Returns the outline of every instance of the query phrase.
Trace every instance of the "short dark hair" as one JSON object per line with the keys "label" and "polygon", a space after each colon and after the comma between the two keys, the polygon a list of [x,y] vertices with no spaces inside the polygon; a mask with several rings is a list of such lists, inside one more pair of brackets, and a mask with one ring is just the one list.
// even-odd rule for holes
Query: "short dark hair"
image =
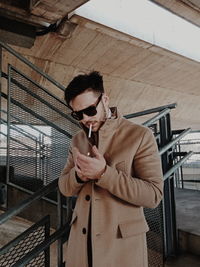
{"label": "short dark hair", "polygon": [[71,108],[69,104],[71,100],[88,89],[92,89],[94,91],[102,93],[104,92],[103,81],[103,79],[99,72],[95,71],[93,71],[88,74],[83,75],[79,75],[73,78],[73,79],[68,85],[65,90],[65,100],[69,108],[70,107]]}

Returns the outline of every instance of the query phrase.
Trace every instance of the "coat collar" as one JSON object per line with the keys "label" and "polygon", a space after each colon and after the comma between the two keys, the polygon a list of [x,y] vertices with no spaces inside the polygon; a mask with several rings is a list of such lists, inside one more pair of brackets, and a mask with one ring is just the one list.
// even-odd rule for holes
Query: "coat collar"
{"label": "coat collar", "polygon": [[112,114],[111,118],[106,120],[99,130],[98,132],[92,132],[92,134],[91,138],[88,138],[88,128],[86,127],[82,124],[80,124],[90,144],[91,143],[93,145],[98,145],[99,136],[102,136],[107,137],[107,136],[111,137],[115,132],[121,122],[122,118],[122,116],[116,107],[111,107],[110,109]]}
{"label": "coat collar", "polygon": [[106,120],[104,124],[101,127],[98,132],[101,133],[109,133],[107,134],[114,132],[115,130],[119,125],[121,121],[122,117],[120,113],[116,107],[112,107],[110,108],[111,112],[111,118]]}
{"label": "coat collar", "polygon": [[[106,120],[102,126],[100,128],[98,132],[112,131],[117,128],[121,121],[122,117],[122,116],[118,110],[117,107],[112,107],[110,108],[111,114],[111,118],[107,119]],[[81,122],[80,124],[81,128],[83,129],[87,136],[88,136],[88,131],[89,131],[87,127],[85,127]]]}

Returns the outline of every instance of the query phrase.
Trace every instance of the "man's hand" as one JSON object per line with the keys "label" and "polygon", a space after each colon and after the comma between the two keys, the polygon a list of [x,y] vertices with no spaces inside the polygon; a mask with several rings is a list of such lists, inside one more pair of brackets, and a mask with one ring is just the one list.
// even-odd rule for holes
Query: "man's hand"
{"label": "man's hand", "polygon": [[82,179],[91,179],[89,180],[99,179],[105,170],[106,164],[106,162],[103,156],[103,155],[100,154],[96,146],[93,146],[92,150],[93,150],[94,157],[89,157],[80,153],[76,147],[75,154],[76,154],[75,157],[76,159],[75,164],[75,168],[77,168],[77,173],[81,180]]}
{"label": "man's hand", "polygon": [[77,164],[77,157],[78,153],[80,154],[79,150],[75,147],[72,149],[72,150],[75,166],[75,170],[79,178],[84,182],[90,181],[89,180],[86,176],[83,175],[78,165]]}

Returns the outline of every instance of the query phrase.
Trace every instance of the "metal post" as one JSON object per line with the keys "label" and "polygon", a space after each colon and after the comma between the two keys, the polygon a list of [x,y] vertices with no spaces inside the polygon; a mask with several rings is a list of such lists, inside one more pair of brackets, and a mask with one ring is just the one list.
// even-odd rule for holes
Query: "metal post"
{"label": "metal post", "polygon": [[8,66],[8,75],[7,92],[8,97],[7,100],[7,170],[6,181],[7,185],[9,183],[10,169],[10,114],[11,110],[10,112],[11,100],[10,102],[11,96],[11,72],[9,64]]}
{"label": "metal post", "polygon": [[[169,181],[170,182],[170,186],[171,202],[172,200],[171,204],[172,210],[171,209],[172,222],[173,240],[173,255],[175,252],[175,254],[177,253],[178,243],[178,237],[176,221],[176,206],[175,193],[174,178],[174,174]],[[169,141],[171,140],[173,135],[172,136],[171,123],[170,115],[169,112],[166,116],[167,120],[167,124],[168,140]],[[173,165],[173,154],[172,152],[169,156],[169,164],[171,168]]]}
{"label": "metal post", "polygon": [[[183,178],[182,165],[180,168],[179,174],[180,173],[179,185],[181,182],[181,188],[184,188]],[[178,145],[178,151],[181,155],[181,149],[180,142],[179,140],[177,147]],[[181,158],[181,156],[179,156],[179,161]]]}
{"label": "metal post", "polygon": [[[2,77],[2,48],[0,45],[0,120],[1,122],[2,114],[2,100],[1,93],[2,87],[1,89]],[[2,124],[0,121],[0,138],[1,136],[1,130]],[[2,166],[2,162],[0,162],[0,163]],[[4,152],[3,148],[2,151]],[[1,155],[1,150],[0,153]],[[1,202],[0,204],[1,206]]]}
{"label": "metal post", "polygon": [[45,178],[46,178],[45,173],[45,154],[44,150],[45,146],[44,141],[44,137],[42,134],[41,152],[42,152],[41,160],[42,158],[41,162],[42,160],[42,179],[44,184],[47,185],[47,182]]}
{"label": "metal post", "polygon": [[38,171],[39,175],[39,179],[43,180],[42,179],[41,174],[41,146],[40,148],[41,142],[41,133],[39,136],[38,150],[38,154],[39,168],[39,173]]}
{"label": "metal post", "polygon": [[[45,267],[50,267],[50,246],[49,246],[44,250],[45,254]],[[45,240],[47,240],[49,238],[50,234],[50,215],[49,218],[45,223]]]}
{"label": "metal post", "polygon": [[[163,208],[164,222],[163,220],[164,226],[164,254],[166,258],[169,253],[170,247],[169,236],[170,238],[170,224],[169,219],[168,219],[170,215],[169,208],[170,201],[169,190],[169,183],[168,185],[169,179],[165,179],[167,180],[164,183],[164,191]],[[165,117],[164,117],[159,120],[160,128],[160,135],[161,135],[160,139],[160,143],[161,147],[162,147],[167,144],[167,138],[166,134],[167,130],[166,124]],[[168,168],[168,161],[167,152],[165,152],[161,157],[162,163],[163,173],[167,172]]]}
{"label": "metal post", "polygon": [[[163,202],[164,206],[163,208],[164,214],[164,233],[165,253],[165,257],[167,257],[176,253],[176,228],[175,209],[174,188],[174,182],[173,177],[170,176],[170,177],[165,180],[164,185],[164,198]],[[170,121],[170,117],[168,113],[166,116],[160,119],[160,123],[161,143],[161,147],[165,146],[165,145],[171,141],[172,135]],[[168,150],[163,154],[162,155],[162,161],[163,173],[166,173],[173,165],[172,153],[171,152],[170,154]]]}
{"label": "metal post", "polygon": [[[2,100],[1,96],[2,86],[2,48],[0,45],[0,111],[2,108]],[[1,110],[0,112],[0,120],[1,118]]]}
{"label": "metal post", "polygon": [[183,169],[181,165],[180,167],[181,179],[181,184],[183,190],[184,188],[184,182],[183,173]]}
{"label": "metal post", "polygon": [[[180,177],[179,172],[179,168],[175,173],[175,180],[176,188],[179,188],[179,175]],[[176,164],[178,160],[177,159],[178,156],[176,156],[176,158],[175,156],[173,160],[174,162]],[[177,149],[177,144],[175,147],[175,152],[177,155],[178,150]]]}
{"label": "metal post", "polygon": [[[64,225],[63,220],[63,209],[62,200],[62,196],[58,188],[57,190],[57,211],[58,215],[57,230],[58,230]],[[59,238],[57,242],[57,256],[58,254],[57,261],[57,266],[60,267],[65,267],[65,262],[63,262],[63,245],[62,238]]]}
{"label": "metal post", "polygon": [[[166,211],[165,206],[166,206],[165,202],[167,202],[166,197],[165,198],[164,196],[163,203],[163,217],[164,233],[163,231],[164,237],[164,256],[168,255],[167,254],[168,246],[168,234],[167,230],[166,215]],[[167,143],[166,140],[166,130],[165,119],[164,117],[159,120],[160,134],[160,147],[162,147]],[[161,157],[162,164],[163,174],[167,171],[167,165],[166,167],[167,162],[166,151]],[[164,194],[166,190],[166,185],[165,187],[166,181],[164,184]],[[165,194],[163,195],[165,196]]]}
{"label": "metal post", "polygon": [[35,146],[35,177],[37,180],[38,176],[37,178],[37,173],[38,165],[37,167],[38,163],[37,165],[38,162],[38,158],[37,160],[38,154],[37,150],[38,148],[38,144],[37,146],[38,140],[36,137]]}

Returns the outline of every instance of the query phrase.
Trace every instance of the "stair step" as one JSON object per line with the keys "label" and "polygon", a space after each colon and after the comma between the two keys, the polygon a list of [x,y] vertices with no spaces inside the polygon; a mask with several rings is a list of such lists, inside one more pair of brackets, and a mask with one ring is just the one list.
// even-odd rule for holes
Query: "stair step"
{"label": "stair step", "polygon": [[165,267],[200,267],[200,257],[195,255],[193,255],[189,253],[183,253],[185,254],[180,254],[180,255],[174,258],[171,258],[165,262]]}
{"label": "stair step", "polygon": [[189,252],[195,255],[199,255],[200,257],[200,235],[197,235],[192,233],[186,232],[182,230],[179,230],[178,233],[178,239],[179,247],[180,251],[187,252]]}

